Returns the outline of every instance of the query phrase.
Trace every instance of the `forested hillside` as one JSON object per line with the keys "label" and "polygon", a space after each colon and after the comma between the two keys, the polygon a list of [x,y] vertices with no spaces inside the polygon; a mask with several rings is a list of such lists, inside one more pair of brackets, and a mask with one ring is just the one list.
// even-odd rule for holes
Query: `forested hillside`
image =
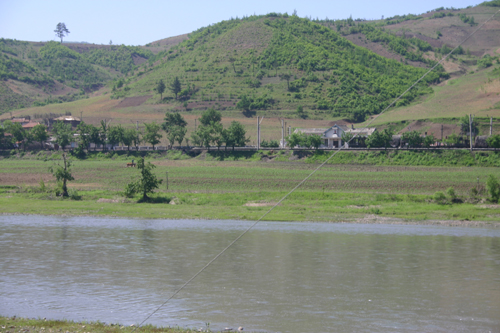
{"label": "forested hillside", "polygon": [[[62,103],[104,94],[113,100],[137,96],[119,107],[142,105],[147,113],[159,107],[170,110],[199,112],[209,107],[248,117],[257,114],[315,119],[348,119],[354,122],[360,122],[381,111],[480,24],[493,15],[498,4],[496,0],[465,9],[438,8],[422,14],[409,14],[372,21],[349,18],[340,20],[301,18],[296,15],[272,13],[266,15],[235,18],[202,28],[190,34],[151,43],[141,47],[85,44],[35,43],[0,39],[0,112],[27,107]],[[480,105],[498,105],[491,93],[496,91],[495,76],[487,74],[499,64],[500,44],[500,18],[495,18],[470,40],[455,51],[451,58],[424,79],[395,106],[399,110],[426,101],[440,91],[443,81],[467,75],[489,77],[488,87],[482,87],[488,100]],[[449,96],[456,102],[461,98]]]}

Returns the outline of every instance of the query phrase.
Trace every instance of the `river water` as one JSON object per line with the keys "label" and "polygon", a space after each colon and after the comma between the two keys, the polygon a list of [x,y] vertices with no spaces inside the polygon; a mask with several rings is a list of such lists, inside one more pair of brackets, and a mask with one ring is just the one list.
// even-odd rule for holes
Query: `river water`
{"label": "river water", "polygon": [[[209,327],[213,330],[242,326],[246,331],[279,332],[500,332],[500,229],[397,225],[379,225],[308,223],[278,223],[262,222],[240,240],[189,285],[148,320],[150,324],[192,328]],[[122,323],[127,325],[139,323],[155,310],[177,289],[252,223],[241,221],[147,220],[77,217],[0,216],[0,315]]]}

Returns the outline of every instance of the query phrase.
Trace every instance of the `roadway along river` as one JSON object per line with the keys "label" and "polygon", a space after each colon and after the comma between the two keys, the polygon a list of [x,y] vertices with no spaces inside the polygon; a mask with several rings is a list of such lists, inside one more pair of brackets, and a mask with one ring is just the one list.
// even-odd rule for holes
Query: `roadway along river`
{"label": "roadway along river", "polygon": [[[147,322],[155,325],[200,328],[209,323],[212,330],[243,326],[246,331],[291,332],[443,332],[500,331],[500,229],[371,224],[281,223],[261,222]],[[159,220],[142,220],[76,217],[0,216],[0,314],[82,321],[101,321],[109,323],[137,324],[158,307],[173,292],[225,247],[252,222],[241,221]]]}

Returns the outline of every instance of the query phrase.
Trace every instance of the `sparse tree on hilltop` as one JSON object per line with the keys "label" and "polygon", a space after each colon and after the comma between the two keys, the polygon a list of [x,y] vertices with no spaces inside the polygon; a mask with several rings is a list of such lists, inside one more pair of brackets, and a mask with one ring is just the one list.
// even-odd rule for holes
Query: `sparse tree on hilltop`
{"label": "sparse tree on hilltop", "polygon": [[55,32],[57,37],[61,39],[61,44],[63,41],[63,37],[70,33],[65,24],[66,23],[61,22],[59,23],[58,23],[55,30],[53,31]]}

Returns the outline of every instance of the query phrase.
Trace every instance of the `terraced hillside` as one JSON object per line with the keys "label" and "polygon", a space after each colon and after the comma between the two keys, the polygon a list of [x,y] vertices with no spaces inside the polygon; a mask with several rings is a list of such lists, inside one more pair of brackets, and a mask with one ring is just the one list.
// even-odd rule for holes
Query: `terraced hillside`
{"label": "terraced hillside", "polygon": [[[342,121],[361,122],[377,114],[465,36],[473,31],[499,9],[494,2],[464,9],[440,8],[421,15],[403,15],[376,21],[349,20],[309,20],[292,15],[271,13],[264,16],[253,16],[225,21],[198,30],[193,33],[153,42],[143,47],[82,44],[35,43],[0,40],[0,112],[10,110],[17,115],[71,112],[97,124],[104,117],[130,126],[137,121],[161,120],[166,110],[182,112],[193,129],[195,118],[204,110],[211,107],[221,110],[228,122],[239,117],[247,126],[254,126],[253,115],[264,115],[266,119],[284,117],[292,123],[314,126]],[[460,48],[440,67],[377,122],[380,123],[436,118],[458,118],[467,112],[484,116],[500,117],[500,76],[499,72],[500,36],[500,15],[490,21]],[[161,99],[156,87],[162,79],[167,88]],[[182,85],[175,93],[170,87],[176,76]]]}

